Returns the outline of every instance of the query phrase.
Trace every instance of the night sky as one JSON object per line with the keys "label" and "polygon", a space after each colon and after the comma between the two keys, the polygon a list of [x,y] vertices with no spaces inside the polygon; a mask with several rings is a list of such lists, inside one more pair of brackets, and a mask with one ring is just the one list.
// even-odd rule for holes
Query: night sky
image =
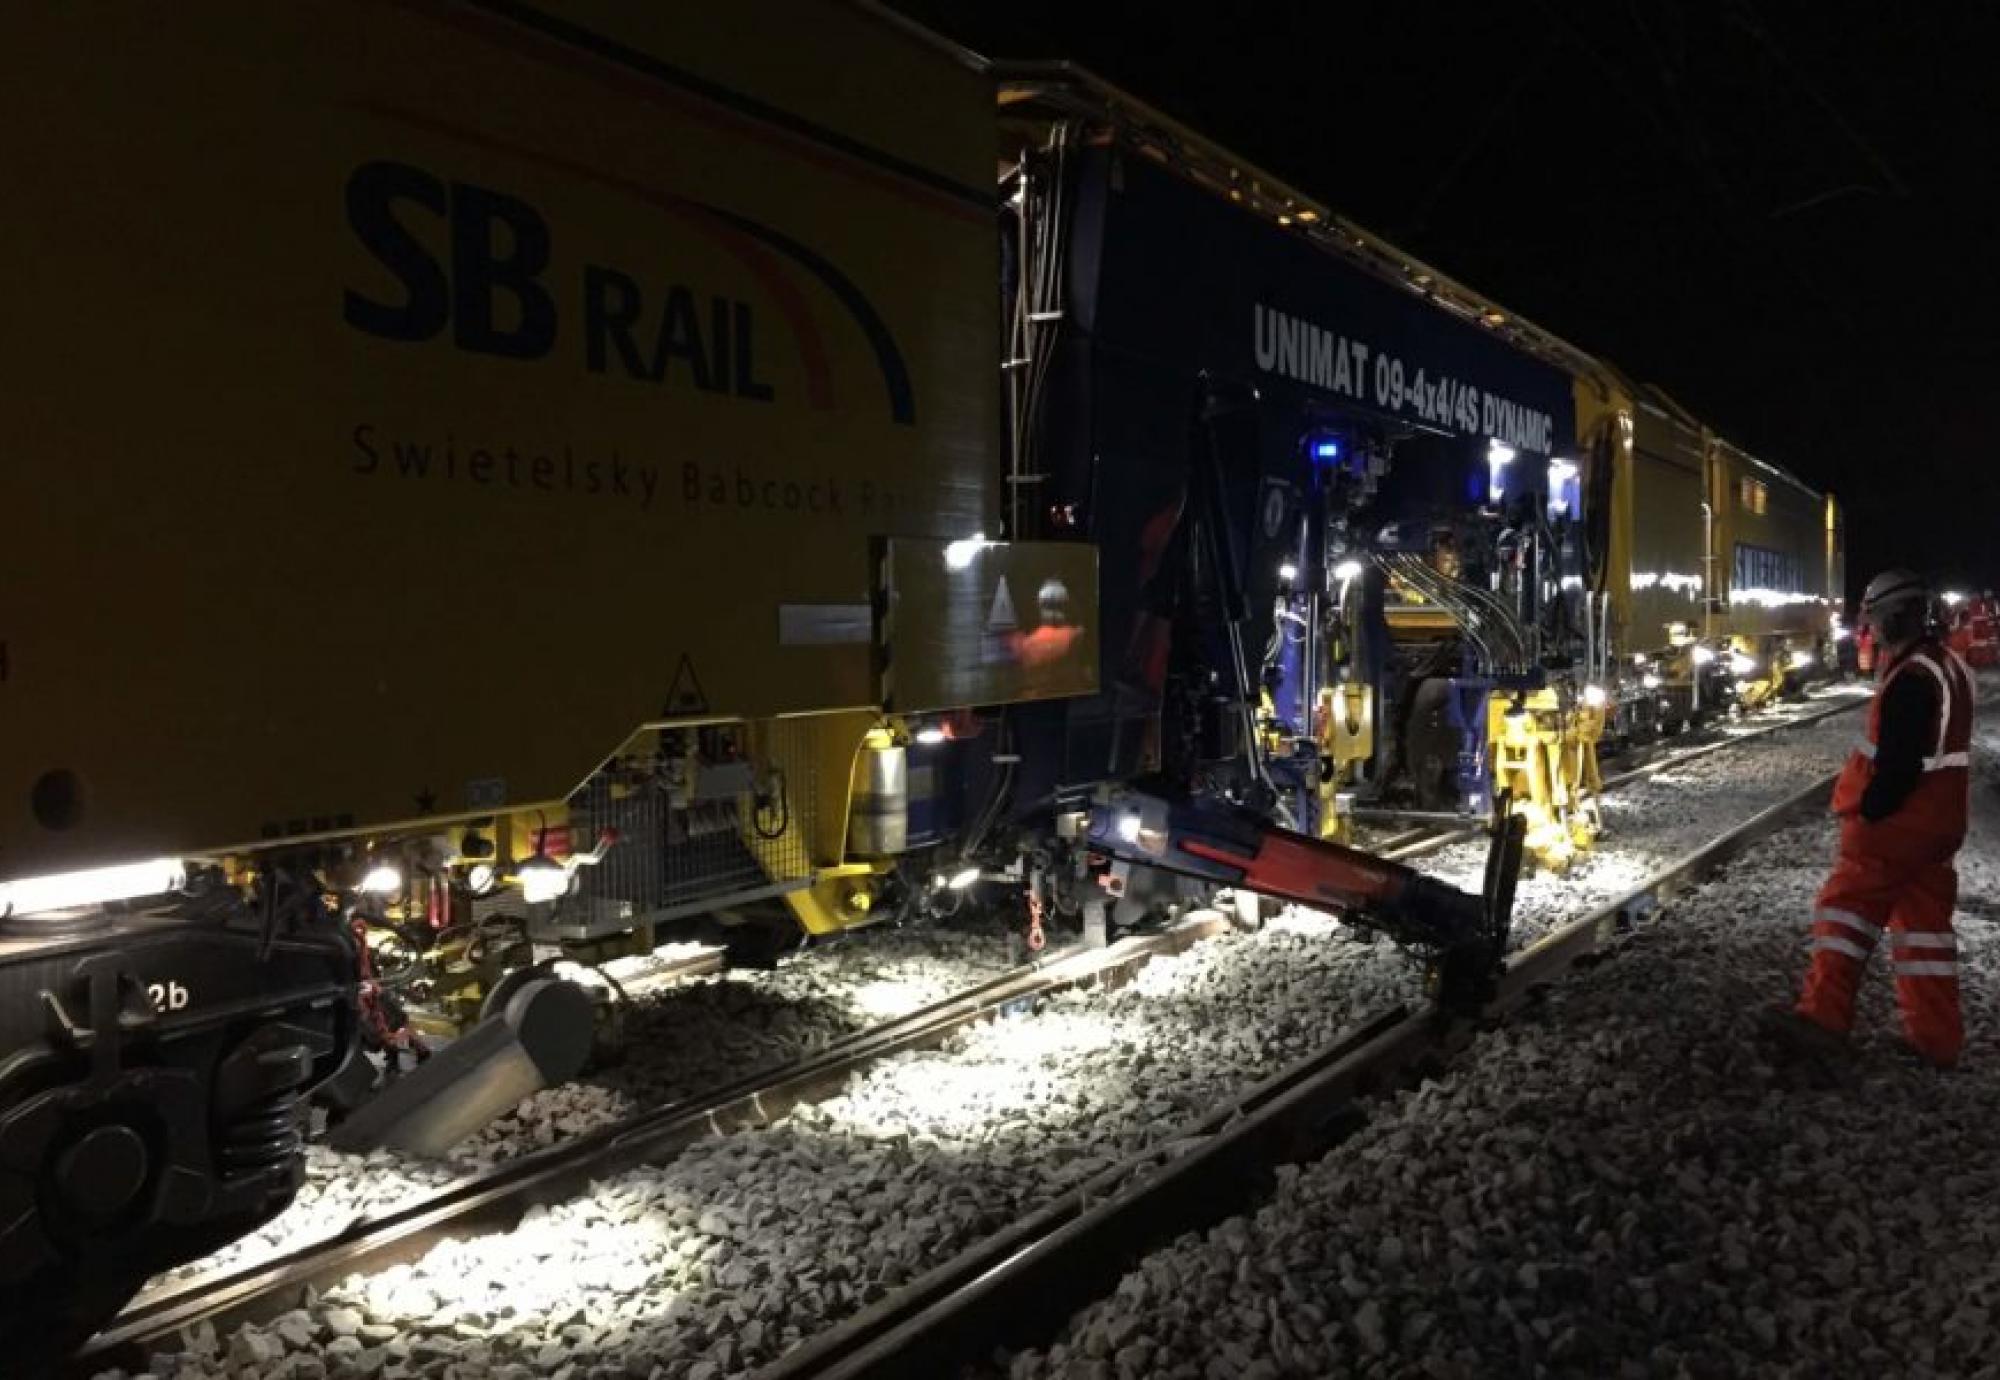
{"label": "night sky", "polygon": [[1074,59],[1518,312],[1665,390],[1723,435],[1841,495],[1849,510],[1851,588],[1888,563],[1908,564],[1948,582],[2000,585],[2000,475],[1989,457],[2000,428],[2000,246],[1994,162],[2000,155],[2000,7],[1973,4],[1831,5],[1645,0],[1534,0],[1505,6],[1310,0],[1231,7],[1134,5],[1014,0],[1002,8],[907,0],[896,7],[989,57]]}

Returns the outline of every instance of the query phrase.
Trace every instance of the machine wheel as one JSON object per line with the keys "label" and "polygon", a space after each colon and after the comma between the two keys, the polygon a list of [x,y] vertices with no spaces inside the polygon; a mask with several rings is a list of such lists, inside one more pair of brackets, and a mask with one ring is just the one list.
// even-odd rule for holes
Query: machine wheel
{"label": "machine wheel", "polygon": [[[10,1252],[0,1252],[0,1269],[10,1278],[8,1306],[0,1331],[0,1341],[12,1363],[22,1366],[24,1375],[50,1373],[123,1307],[142,1288],[144,1272],[120,1273],[83,1260],[37,1262],[25,1251],[17,1262]],[[61,1078],[31,1074],[21,1079],[8,1106],[0,1109],[0,1125],[6,1125],[16,1108],[62,1086]],[[36,1196],[57,1196],[46,1181],[57,1178],[53,1164],[37,1168],[33,1178]],[[23,1233],[32,1242],[36,1233]]]}
{"label": "machine wheel", "polygon": [[112,1317],[152,1275],[237,1239],[275,1216],[293,1197],[302,1138],[302,1100],[322,1053],[299,1028],[273,1022],[242,1032],[240,1025],[217,1043],[222,1057],[198,1071],[135,1062],[88,1083],[74,1066],[27,1057],[0,1091],[0,1214],[9,1223],[0,1251],[0,1348],[10,1377],[56,1374],[58,1363]]}
{"label": "machine wheel", "polygon": [[1422,809],[1452,809],[1460,796],[1457,788],[1459,733],[1450,720],[1450,685],[1445,679],[1433,677],[1422,681],[1415,689],[1405,727],[1403,765]]}

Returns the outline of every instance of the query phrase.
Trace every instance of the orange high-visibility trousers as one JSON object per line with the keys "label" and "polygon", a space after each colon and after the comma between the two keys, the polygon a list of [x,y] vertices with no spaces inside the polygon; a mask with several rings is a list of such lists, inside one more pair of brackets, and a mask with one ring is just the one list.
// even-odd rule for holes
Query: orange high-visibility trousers
{"label": "orange high-visibility trousers", "polygon": [[1950,861],[1893,861],[1843,852],[1818,896],[1813,914],[1811,962],[1797,1010],[1826,1028],[1843,1033],[1851,1028],[1856,992],[1869,957],[1884,929],[1890,931],[1898,999],[1909,1043],[1937,1065],[1954,1065],[1964,1044],[1957,979],[1956,942],[1951,923],[1958,879]]}

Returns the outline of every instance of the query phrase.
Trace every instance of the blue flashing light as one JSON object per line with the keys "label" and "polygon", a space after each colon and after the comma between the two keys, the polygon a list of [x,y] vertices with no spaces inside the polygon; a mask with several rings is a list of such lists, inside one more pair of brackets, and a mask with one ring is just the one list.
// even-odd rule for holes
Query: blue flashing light
{"label": "blue flashing light", "polygon": [[1341,454],[1341,446],[1337,440],[1329,439],[1324,439],[1312,443],[1312,456],[1319,461],[1328,462],[1338,460]]}

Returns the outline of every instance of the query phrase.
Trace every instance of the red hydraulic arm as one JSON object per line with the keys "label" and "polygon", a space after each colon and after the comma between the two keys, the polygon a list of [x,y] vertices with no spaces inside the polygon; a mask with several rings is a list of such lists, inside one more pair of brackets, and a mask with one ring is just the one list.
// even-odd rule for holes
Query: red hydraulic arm
{"label": "red hydraulic arm", "polygon": [[1284,829],[1248,809],[1225,802],[1182,797],[1130,785],[1102,793],[1089,812],[1090,847],[1112,858],[1312,907],[1335,909],[1431,959],[1441,973],[1441,997],[1470,999],[1486,989],[1504,954],[1523,839],[1523,821],[1501,808],[1489,851],[1483,895],[1467,893],[1386,858]]}

